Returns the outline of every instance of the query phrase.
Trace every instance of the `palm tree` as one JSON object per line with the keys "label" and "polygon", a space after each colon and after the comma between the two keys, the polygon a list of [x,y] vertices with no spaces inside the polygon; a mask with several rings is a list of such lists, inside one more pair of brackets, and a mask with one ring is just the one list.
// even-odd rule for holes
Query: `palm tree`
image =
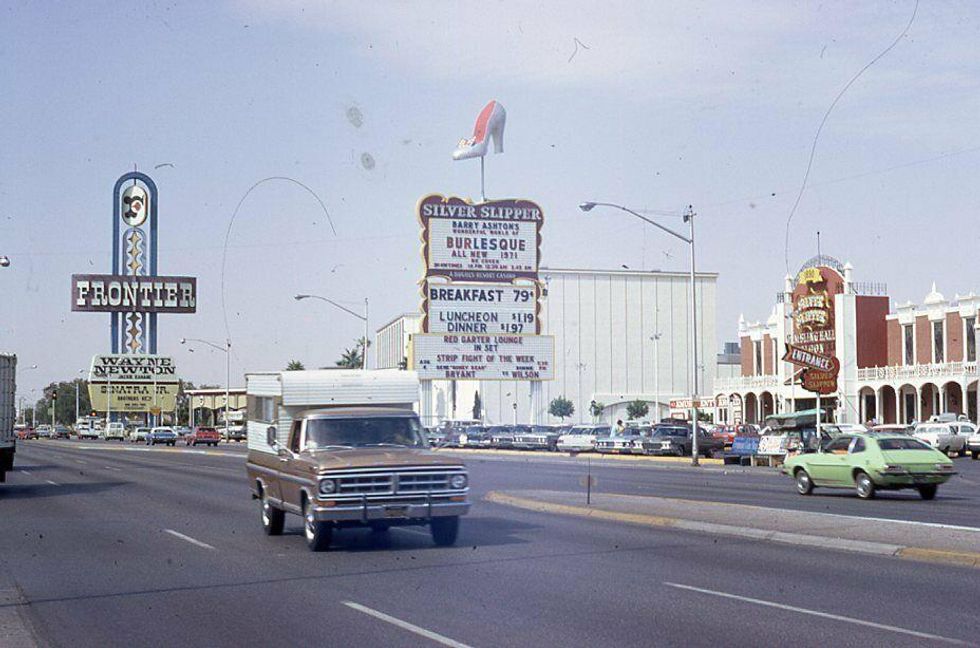
{"label": "palm tree", "polygon": [[336,366],[351,369],[359,369],[362,365],[362,358],[359,347],[355,346],[354,348],[345,349],[340,359],[336,361]]}
{"label": "palm tree", "polygon": [[285,369],[287,371],[300,371],[305,370],[305,366],[301,361],[295,360],[290,360]]}

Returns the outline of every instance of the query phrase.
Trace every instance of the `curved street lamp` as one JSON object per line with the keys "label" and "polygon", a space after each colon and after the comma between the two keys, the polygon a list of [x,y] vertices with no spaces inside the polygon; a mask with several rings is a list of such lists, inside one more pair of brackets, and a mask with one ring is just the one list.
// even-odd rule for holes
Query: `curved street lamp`
{"label": "curved street lamp", "polygon": [[300,301],[307,299],[317,299],[325,302],[343,311],[364,322],[364,338],[362,362],[362,370],[367,370],[368,362],[368,352],[369,340],[368,299],[364,298],[364,314],[362,315],[332,300],[322,296],[309,294],[296,294],[293,299]]}
{"label": "curved street lamp", "polygon": [[[226,375],[224,416],[225,438],[227,441],[229,433],[229,418],[230,396],[230,360],[231,344],[230,340],[226,340],[223,346],[216,343],[201,339],[195,338],[180,338],[180,344],[184,345],[188,342],[197,342],[213,348],[226,354]],[[187,349],[192,352],[192,348]]]}
{"label": "curved street lamp", "polygon": [[624,206],[613,203],[592,201],[579,203],[579,208],[584,212],[588,212],[598,206],[611,207],[625,212],[650,224],[690,245],[690,286],[692,345],[691,372],[690,377],[692,408],[692,465],[698,466],[698,404],[697,400],[698,392],[698,360],[696,298],[696,287],[694,221],[694,214],[693,209],[690,205],[684,216],[684,221],[690,224],[690,236],[685,236]]}

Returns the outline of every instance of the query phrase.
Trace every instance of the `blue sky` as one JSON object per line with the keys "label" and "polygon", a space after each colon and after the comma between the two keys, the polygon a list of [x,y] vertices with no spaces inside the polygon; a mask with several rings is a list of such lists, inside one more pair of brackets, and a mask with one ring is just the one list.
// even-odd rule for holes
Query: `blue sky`
{"label": "blue sky", "polygon": [[[69,276],[74,272],[109,272],[112,182],[135,164],[154,178],[160,189],[160,273],[198,276],[199,313],[160,317],[160,352],[174,355],[184,376],[198,382],[223,382],[223,357],[204,348],[191,355],[177,343],[180,337],[225,338],[220,291],[222,247],[231,212],[249,186],[267,176],[291,176],[322,197],[337,229],[334,237],[314,199],[289,183],[266,182],[244,202],[230,238],[226,281],[234,375],[301,360],[309,367],[331,364],[361,331],[361,323],[318,302],[293,302],[295,292],[319,293],[356,307],[369,296],[373,325],[416,307],[421,266],[414,209],[418,197],[433,192],[479,197],[478,162],[453,162],[450,154],[486,100],[497,98],[509,111],[504,155],[487,157],[489,196],[532,198],[546,210],[543,263],[555,267],[685,269],[687,249],[623,214],[575,209],[582,200],[607,200],[640,209],[679,212],[689,203],[698,211],[699,268],[719,272],[719,343],[734,339],[738,315],[765,319],[784,272],[784,230],[820,119],[844,84],[906,27],[914,2],[491,3],[254,2],[7,2],[0,9],[0,252],[11,257],[12,266],[0,271],[0,346],[40,369],[21,374],[22,392],[73,375],[108,345],[108,316],[69,312]],[[980,59],[976,58],[980,12],[973,2],[923,3],[907,36],[848,90],[823,128],[810,179],[791,228],[790,262],[793,269],[816,251],[815,231],[822,231],[823,251],[853,263],[857,280],[886,281],[894,301],[921,300],[934,280],[947,297],[980,289],[977,258],[980,155]]]}

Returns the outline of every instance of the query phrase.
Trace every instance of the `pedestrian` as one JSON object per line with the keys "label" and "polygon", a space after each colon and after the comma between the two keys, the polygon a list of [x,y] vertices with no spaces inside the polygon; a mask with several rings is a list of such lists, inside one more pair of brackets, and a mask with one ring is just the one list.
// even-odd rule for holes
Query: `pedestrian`
{"label": "pedestrian", "polygon": [[624,436],[626,429],[624,424],[622,420],[618,420],[615,427],[614,434],[620,436]]}

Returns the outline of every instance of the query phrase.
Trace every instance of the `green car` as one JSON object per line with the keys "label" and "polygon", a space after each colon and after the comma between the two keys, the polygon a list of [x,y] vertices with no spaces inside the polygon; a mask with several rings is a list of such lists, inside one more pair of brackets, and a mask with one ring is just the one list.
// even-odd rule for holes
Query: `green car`
{"label": "green car", "polygon": [[817,452],[797,455],[786,460],[782,469],[783,473],[794,477],[800,495],[810,495],[815,487],[854,488],[861,499],[873,499],[877,490],[917,489],[924,500],[931,500],[935,497],[938,487],[956,474],[952,461],[944,454],[913,437],[893,434],[858,433],[839,436]]}

